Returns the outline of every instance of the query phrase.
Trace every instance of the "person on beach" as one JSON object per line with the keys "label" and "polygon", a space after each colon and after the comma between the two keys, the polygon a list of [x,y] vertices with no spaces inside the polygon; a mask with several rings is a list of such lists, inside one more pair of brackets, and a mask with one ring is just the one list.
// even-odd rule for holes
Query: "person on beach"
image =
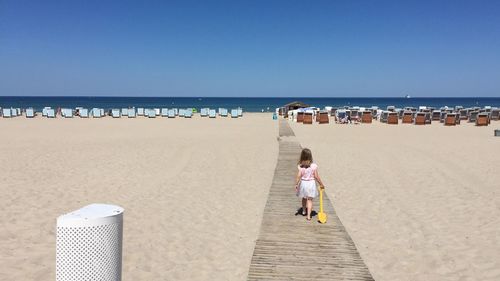
{"label": "person on beach", "polygon": [[312,199],[318,196],[318,191],[316,186],[316,182],[318,182],[322,190],[325,188],[321,179],[318,172],[318,165],[315,163],[313,161],[312,153],[310,149],[304,148],[301,152],[300,159],[298,165],[298,172],[296,177],[296,181],[295,190],[298,197],[302,198],[302,215],[308,217],[306,218],[309,222],[311,219],[311,215],[313,202]]}

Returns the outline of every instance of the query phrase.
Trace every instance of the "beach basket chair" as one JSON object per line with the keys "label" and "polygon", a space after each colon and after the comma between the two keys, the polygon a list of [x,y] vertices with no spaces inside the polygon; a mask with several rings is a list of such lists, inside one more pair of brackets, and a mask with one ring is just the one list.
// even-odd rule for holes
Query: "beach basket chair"
{"label": "beach basket chair", "polygon": [[319,112],[318,114],[319,118],[318,122],[320,123],[318,124],[328,124],[329,122],[329,116],[328,112],[324,111],[323,112]]}
{"label": "beach basket chair", "polygon": [[366,110],[362,112],[361,117],[361,122],[364,123],[372,123],[373,118],[372,115],[372,111],[371,111]]}
{"label": "beach basket chair", "polygon": [[414,124],[417,125],[425,125],[426,123],[426,115],[429,113],[421,112],[417,112],[414,119]]}
{"label": "beach basket chair", "polygon": [[100,118],[101,116],[101,112],[99,108],[93,108],[92,110],[92,114],[93,118]]}
{"label": "beach basket chair", "polygon": [[46,117],[47,115],[47,110],[51,108],[49,107],[44,107],[42,110],[42,117]]}
{"label": "beach basket chair", "polygon": [[231,112],[231,118],[238,118],[238,110],[236,109],[232,109]]}
{"label": "beach basket chair", "polygon": [[239,108],[237,109],[238,117],[242,117],[243,113],[243,112],[242,108]]}
{"label": "beach basket chair", "polygon": [[112,118],[120,118],[121,116],[120,109],[113,109],[112,108],[111,113]]}
{"label": "beach basket chair", "polygon": [[457,112],[459,112],[459,118],[462,120],[467,120],[468,118],[468,111],[470,110],[466,109],[461,109]]}
{"label": "beach basket chair", "polygon": [[193,112],[191,108],[187,109],[185,111],[184,117],[187,118],[191,118],[193,114]]}
{"label": "beach basket chair", "polygon": [[207,117],[209,114],[209,110],[211,109],[207,108],[201,108],[200,111],[200,116],[203,117]]}
{"label": "beach basket chair", "polygon": [[128,116],[128,108],[121,108],[120,113],[121,111],[121,116]]}
{"label": "beach basket chair", "polygon": [[404,111],[402,115],[402,123],[405,124],[409,124],[413,123],[413,119],[414,113],[411,111]]}
{"label": "beach basket chair", "polygon": [[164,117],[168,117],[168,108],[162,108],[161,111],[161,116]]}
{"label": "beach basket chair", "polygon": [[433,112],[432,110],[432,121],[439,121],[441,116],[441,111],[434,110]]}
{"label": "beach basket chair", "polygon": [[380,115],[380,120],[378,120],[382,123],[387,123],[389,111],[382,111]]}
{"label": "beach basket chair", "polygon": [[350,113],[350,117],[352,121],[357,122],[358,122],[360,118],[359,117],[359,110],[357,109],[351,109],[349,115]]}
{"label": "beach basket chair", "polygon": [[127,114],[128,118],[136,118],[137,114],[136,109],[134,108],[128,108],[128,112]]}
{"label": "beach basket chair", "polygon": [[446,126],[453,126],[457,125],[457,118],[459,123],[460,117],[459,119],[459,114],[453,113],[447,113],[445,117],[444,124]]}
{"label": "beach basket chair", "polygon": [[336,113],[335,122],[338,123],[346,117],[346,113],[344,109],[340,109],[342,110],[337,110]]}
{"label": "beach basket chair", "polygon": [[302,123],[304,119],[304,112],[297,112],[297,117],[296,122],[298,123]]}
{"label": "beach basket chair", "polygon": [[48,109],[47,112],[47,118],[56,118],[56,114],[55,110],[51,108],[52,109]]}
{"label": "beach basket chair", "polygon": [[489,114],[486,112],[482,112],[484,113],[479,113],[478,112],[477,117],[475,122],[476,126],[488,126],[488,125],[490,122],[489,118]]}
{"label": "beach basket chair", "polygon": [[153,111],[154,109],[155,116],[160,116],[161,115],[161,111],[160,108],[154,108]]}
{"label": "beach basket chair", "polygon": [[80,108],[79,110],[79,114],[80,118],[88,118],[89,116],[89,110],[86,108]]}
{"label": "beach basket chair", "polygon": [[144,116],[145,114],[145,109],[143,108],[137,108],[137,116]]}
{"label": "beach basket chair", "polygon": [[2,114],[4,118],[10,118],[14,116],[12,116],[12,112],[11,108],[3,108],[2,110]]}
{"label": "beach basket chair", "polygon": [[61,110],[61,116],[67,118],[73,118],[73,110],[68,108],[64,108],[62,109]]}
{"label": "beach basket chair", "polygon": [[169,109],[167,114],[168,118],[174,118],[176,117],[175,110],[173,109]]}
{"label": "beach basket chair", "polygon": [[208,113],[209,118],[216,118],[216,110],[214,109],[210,109]]}
{"label": "beach basket chair", "polygon": [[399,121],[397,112],[388,112],[387,119],[387,124],[390,124],[397,125]]}
{"label": "beach basket chair", "polygon": [[496,108],[495,108],[491,110],[491,114],[490,119],[493,120],[499,120],[500,118],[500,109]]}
{"label": "beach basket chair", "polygon": [[475,122],[476,122],[477,117],[479,113],[479,111],[472,111],[468,113],[470,114],[469,115],[468,122],[472,123]]}
{"label": "beach basket chair", "polygon": [[313,113],[311,112],[306,112],[305,111],[304,116],[303,124],[313,124]]}
{"label": "beach basket chair", "polygon": [[156,118],[156,113],[155,109],[149,108],[151,109],[146,109],[145,113],[148,118]]}
{"label": "beach basket chair", "polygon": [[27,108],[25,112],[26,118],[34,118],[36,114],[34,109],[32,108]]}
{"label": "beach basket chair", "polygon": [[179,117],[184,117],[185,115],[185,109],[179,109],[178,114]]}

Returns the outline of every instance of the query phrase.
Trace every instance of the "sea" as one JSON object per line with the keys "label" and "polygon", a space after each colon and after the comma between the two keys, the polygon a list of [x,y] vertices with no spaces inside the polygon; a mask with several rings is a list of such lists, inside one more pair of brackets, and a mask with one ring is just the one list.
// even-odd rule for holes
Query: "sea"
{"label": "sea", "polygon": [[413,98],[361,97],[328,97],[314,98],[284,97],[274,98],[250,97],[120,97],[64,96],[0,96],[0,107],[5,108],[9,107],[22,108],[31,107],[38,111],[47,106],[54,108],[73,108],[77,107],[92,108],[96,107],[105,109],[137,107],[152,108],[195,108],[199,109],[205,107],[216,109],[220,107],[231,109],[240,107],[247,112],[272,112],[277,108],[294,101],[300,101],[315,107],[323,108],[327,106],[337,107],[350,106],[370,107],[377,106],[383,109],[390,105],[398,108],[426,106],[437,108],[446,106],[450,107],[461,106],[465,108],[478,106],[482,107],[487,106],[500,107],[500,97],[465,97],[457,98],[443,97],[423,98],[419,97]]}

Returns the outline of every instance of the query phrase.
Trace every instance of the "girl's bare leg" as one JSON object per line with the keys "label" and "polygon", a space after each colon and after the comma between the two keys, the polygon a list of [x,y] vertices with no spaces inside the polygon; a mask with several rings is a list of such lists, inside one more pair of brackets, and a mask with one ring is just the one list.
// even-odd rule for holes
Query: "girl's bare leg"
{"label": "girl's bare leg", "polygon": [[307,206],[306,207],[307,199],[308,198],[302,198],[302,215],[305,215],[306,214],[306,210]]}
{"label": "girl's bare leg", "polygon": [[307,203],[307,219],[309,220],[311,219],[311,215],[312,207],[313,203],[312,198],[308,197],[307,200],[306,205]]}

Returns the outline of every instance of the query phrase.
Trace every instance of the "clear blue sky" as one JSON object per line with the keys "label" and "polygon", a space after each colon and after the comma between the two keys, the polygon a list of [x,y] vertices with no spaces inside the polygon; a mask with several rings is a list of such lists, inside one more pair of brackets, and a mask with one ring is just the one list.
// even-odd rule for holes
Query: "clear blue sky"
{"label": "clear blue sky", "polygon": [[356,1],[312,1],[298,0],[276,1],[84,1],[0,1],[0,95],[105,95],[150,96],[340,96],[344,97],[401,96],[407,93],[413,96],[500,96],[500,1]]}

